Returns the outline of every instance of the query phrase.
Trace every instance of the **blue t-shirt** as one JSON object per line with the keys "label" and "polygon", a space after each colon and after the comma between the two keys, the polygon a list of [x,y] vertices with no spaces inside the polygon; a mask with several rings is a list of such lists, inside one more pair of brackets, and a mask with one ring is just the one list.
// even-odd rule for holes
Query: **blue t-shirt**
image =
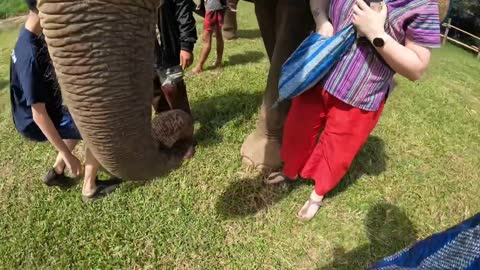
{"label": "blue t-shirt", "polygon": [[16,129],[22,134],[30,138],[34,137],[43,136],[41,131],[33,120],[31,105],[38,103],[44,103],[48,114],[55,126],[59,126],[62,120],[63,110],[62,100],[60,90],[53,74],[53,68],[46,44],[43,38],[38,36],[23,27],[11,56],[10,77],[10,84],[11,104],[13,119]]}

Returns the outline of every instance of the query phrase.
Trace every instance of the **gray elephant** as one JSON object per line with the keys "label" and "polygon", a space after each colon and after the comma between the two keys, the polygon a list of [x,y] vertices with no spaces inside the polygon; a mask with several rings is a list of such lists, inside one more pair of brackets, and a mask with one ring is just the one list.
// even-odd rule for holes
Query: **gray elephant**
{"label": "gray elephant", "polygon": [[40,0],[38,7],[46,41],[62,91],[63,98],[87,146],[103,167],[115,176],[132,180],[145,180],[162,175],[179,166],[191,147],[193,132],[193,121],[187,113],[175,110],[159,114],[152,122],[153,74],[155,24],[157,7],[161,4],[161,0],[106,0],[98,1],[76,0]]}

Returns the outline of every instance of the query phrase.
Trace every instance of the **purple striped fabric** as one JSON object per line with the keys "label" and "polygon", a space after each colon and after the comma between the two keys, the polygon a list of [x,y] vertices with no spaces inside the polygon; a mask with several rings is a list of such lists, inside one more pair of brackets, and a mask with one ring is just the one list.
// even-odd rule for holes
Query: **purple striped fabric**
{"label": "purple striped fabric", "polygon": [[[376,111],[391,88],[395,72],[387,66],[370,44],[356,42],[349,52],[343,56],[325,79],[321,82],[324,88],[330,93],[344,102],[358,108],[368,111]],[[407,38],[425,47],[436,48],[440,46],[440,27],[437,0],[386,0],[388,15],[386,32],[403,45]],[[329,13],[335,32],[340,31],[351,22],[353,5],[356,0],[331,0]]]}

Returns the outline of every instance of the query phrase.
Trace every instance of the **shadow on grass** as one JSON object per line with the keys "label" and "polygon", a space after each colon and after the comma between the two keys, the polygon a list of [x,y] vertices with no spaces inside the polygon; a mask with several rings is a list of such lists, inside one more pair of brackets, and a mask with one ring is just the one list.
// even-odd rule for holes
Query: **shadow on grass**
{"label": "shadow on grass", "polygon": [[[232,66],[249,64],[250,63],[256,63],[262,60],[265,56],[265,54],[261,52],[257,51],[247,51],[239,54],[235,54],[228,57],[228,60],[225,61],[223,67],[224,68]],[[204,71],[211,71],[219,68],[217,68],[212,65],[212,66],[205,67]]]}
{"label": "shadow on grass", "polygon": [[334,249],[333,262],[320,268],[321,270],[344,269],[366,269],[372,266],[378,261],[387,256],[391,255],[416,241],[416,232],[412,223],[403,211],[396,206],[388,203],[382,202],[375,205],[370,209],[365,220],[365,229],[370,242],[349,252],[345,252],[344,248],[339,246]]}
{"label": "shadow on grass", "polygon": [[370,136],[366,143],[353,162],[348,172],[344,177],[337,187],[328,194],[327,197],[334,197],[339,194],[345,191],[348,187],[352,185],[360,178],[364,175],[375,176],[379,175],[386,170],[387,163],[388,157],[385,152],[385,145],[384,141],[380,138],[376,136]]}
{"label": "shadow on grass", "polygon": [[0,79],[0,91],[7,87],[9,85],[9,81],[4,80]]}
{"label": "shadow on grass", "polygon": [[241,39],[256,39],[261,37],[261,33],[259,29],[239,29],[237,33],[238,33],[238,37]]}
{"label": "shadow on grass", "polygon": [[[254,179],[249,178],[240,180],[231,184],[217,202],[216,207],[218,213],[227,218],[241,217],[255,214],[263,209],[268,207],[278,202],[287,196],[295,189],[302,185],[312,185],[312,181],[297,181],[277,186],[270,186],[264,185],[260,176]],[[386,170],[386,155],[384,151],[384,144],[383,140],[375,136],[371,136],[354,162],[349,172],[344,178],[339,186],[329,194],[330,198],[344,191],[351,185],[364,175],[378,175]]]}
{"label": "shadow on grass", "polygon": [[242,65],[250,63],[254,63],[258,62],[264,58],[265,54],[261,52],[257,51],[246,51],[246,52],[229,56],[228,60],[225,64],[225,67],[230,66],[238,65]]}
{"label": "shadow on grass", "polygon": [[234,91],[217,96],[209,97],[192,103],[192,109],[195,120],[200,122],[200,127],[196,132],[196,139],[200,144],[207,145],[218,143],[222,141],[222,137],[218,131],[220,129],[227,123],[234,120],[242,122],[247,121],[257,112],[261,102],[262,97],[262,93],[247,93],[239,91]]}
{"label": "shadow on grass", "polygon": [[256,214],[257,212],[278,202],[290,194],[294,190],[300,186],[308,183],[304,181],[297,181],[287,184],[286,183],[275,186],[265,185],[262,180],[262,175],[255,178],[248,178],[242,179],[230,185],[226,191],[222,195],[217,202],[216,207],[218,213],[225,218],[238,218]]}

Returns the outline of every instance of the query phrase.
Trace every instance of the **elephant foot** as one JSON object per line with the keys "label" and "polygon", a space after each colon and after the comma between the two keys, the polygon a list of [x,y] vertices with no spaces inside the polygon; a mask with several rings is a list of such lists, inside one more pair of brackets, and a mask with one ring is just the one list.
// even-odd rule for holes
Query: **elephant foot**
{"label": "elephant foot", "polygon": [[237,32],[229,31],[224,31],[223,34],[224,39],[227,40],[233,40],[238,39],[238,35]]}
{"label": "elephant foot", "polygon": [[263,173],[269,173],[276,170],[280,169],[282,165],[281,154],[280,152],[281,150],[280,138],[267,138],[266,136],[258,134],[256,131],[248,136],[242,146],[241,150],[242,162],[248,167]]}

